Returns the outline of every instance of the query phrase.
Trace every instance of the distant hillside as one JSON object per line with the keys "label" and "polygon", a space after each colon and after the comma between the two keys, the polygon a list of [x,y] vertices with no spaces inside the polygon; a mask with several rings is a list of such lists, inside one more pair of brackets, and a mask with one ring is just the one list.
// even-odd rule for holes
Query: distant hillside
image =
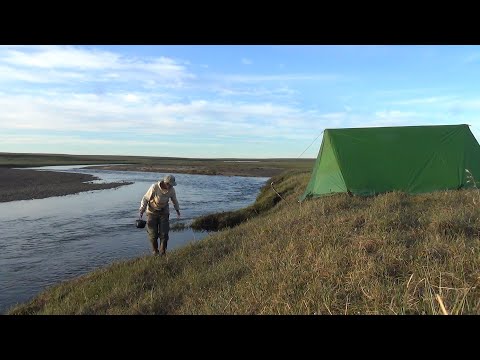
{"label": "distant hillside", "polygon": [[109,166],[108,170],[137,171],[183,173],[213,175],[242,176],[262,176],[269,177],[290,169],[295,169],[311,171],[315,159],[208,159],[162,157],[130,156],[88,155],[42,154],[0,153],[0,167],[17,168],[64,165],[88,165],[111,164],[126,164],[122,165]]}

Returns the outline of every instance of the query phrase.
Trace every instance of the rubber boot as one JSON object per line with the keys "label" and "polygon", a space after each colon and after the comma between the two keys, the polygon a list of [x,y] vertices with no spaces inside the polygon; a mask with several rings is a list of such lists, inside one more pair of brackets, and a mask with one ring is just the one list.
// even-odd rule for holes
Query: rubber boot
{"label": "rubber boot", "polygon": [[153,255],[157,255],[159,254],[158,243],[156,239],[153,243],[152,241],[152,253]]}
{"label": "rubber boot", "polygon": [[167,247],[167,240],[162,240],[160,244],[160,253],[161,255],[165,255]]}

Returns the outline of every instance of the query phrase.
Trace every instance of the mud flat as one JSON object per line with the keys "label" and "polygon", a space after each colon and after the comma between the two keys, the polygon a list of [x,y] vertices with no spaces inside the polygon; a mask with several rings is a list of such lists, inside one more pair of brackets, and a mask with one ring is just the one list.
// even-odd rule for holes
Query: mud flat
{"label": "mud flat", "polygon": [[125,185],[131,184],[131,182],[117,182],[102,184],[93,184],[84,182],[100,179],[92,175],[86,174],[78,174],[48,171],[24,170],[5,168],[0,168],[0,202],[46,198],[48,197],[68,195],[86,191],[116,188]]}

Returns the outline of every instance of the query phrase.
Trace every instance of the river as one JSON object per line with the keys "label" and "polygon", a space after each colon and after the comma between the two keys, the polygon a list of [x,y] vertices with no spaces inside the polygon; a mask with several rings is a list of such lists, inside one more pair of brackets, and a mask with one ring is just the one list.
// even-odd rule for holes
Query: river
{"label": "river", "polygon": [[[0,314],[17,303],[25,302],[49,286],[81,275],[114,262],[152,254],[145,227],[139,230],[135,227],[140,201],[148,187],[167,174],[157,173],[87,169],[79,165],[42,167],[37,169],[92,174],[101,179],[95,182],[129,181],[134,183],[115,189],[98,190],[58,197],[0,203]],[[172,204],[170,213],[171,227],[177,222],[189,224],[194,218],[211,213],[238,209],[251,205],[268,178],[174,174],[178,185],[175,187],[182,215],[178,220]],[[206,232],[195,232],[189,229],[181,231],[170,231],[168,252],[193,241],[198,241],[207,236]]]}

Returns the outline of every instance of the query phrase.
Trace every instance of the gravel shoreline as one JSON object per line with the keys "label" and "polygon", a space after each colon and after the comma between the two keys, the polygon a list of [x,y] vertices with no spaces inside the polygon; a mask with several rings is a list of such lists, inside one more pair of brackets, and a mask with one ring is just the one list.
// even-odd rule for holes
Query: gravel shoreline
{"label": "gravel shoreline", "polygon": [[118,182],[103,184],[95,184],[85,183],[86,181],[99,180],[95,176],[87,174],[79,174],[48,171],[25,170],[5,168],[0,168],[0,202],[6,202],[20,200],[26,200],[68,195],[86,191],[116,188],[125,185],[131,184],[131,182]]}
{"label": "gravel shoreline", "polygon": [[[118,182],[103,184],[91,184],[85,182],[99,179],[93,175],[24,169],[0,168],[0,203],[19,200],[39,199],[48,197],[69,195],[86,191],[116,188],[125,185],[131,184],[131,182]],[[155,172],[160,173],[179,173],[209,175],[241,176],[264,177],[271,177],[282,172],[285,169],[260,167],[250,168],[238,166],[218,166],[214,167],[204,166],[181,166],[169,167],[150,165],[112,165],[108,166],[87,166],[84,168],[104,169],[108,170],[127,171]]]}

